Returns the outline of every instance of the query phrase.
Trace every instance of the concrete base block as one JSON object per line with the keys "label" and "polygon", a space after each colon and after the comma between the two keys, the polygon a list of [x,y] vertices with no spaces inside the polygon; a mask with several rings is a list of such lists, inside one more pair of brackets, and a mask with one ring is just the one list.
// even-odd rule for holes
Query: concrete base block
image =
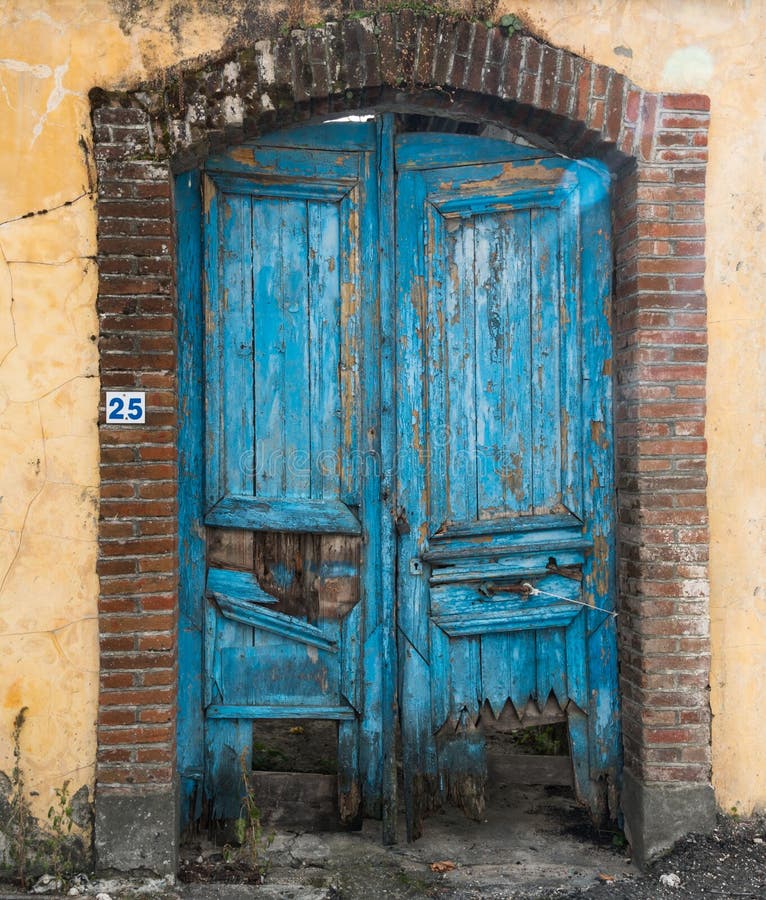
{"label": "concrete base block", "polygon": [[97,871],[102,873],[111,871],[128,872],[147,872],[159,875],[175,874],[178,864],[179,824],[178,790],[172,786],[162,790],[124,792],[97,786],[95,800],[95,833],[94,840]]}
{"label": "concrete base block", "polygon": [[625,834],[632,848],[634,862],[643,865],[670,849],[677,840],[690,833],[708,833],[714,829],[716,821],[716,804],[711,784],[646,783],[638,779],[630,770],[625,769],[622,796],[622,808],[625,819]]}

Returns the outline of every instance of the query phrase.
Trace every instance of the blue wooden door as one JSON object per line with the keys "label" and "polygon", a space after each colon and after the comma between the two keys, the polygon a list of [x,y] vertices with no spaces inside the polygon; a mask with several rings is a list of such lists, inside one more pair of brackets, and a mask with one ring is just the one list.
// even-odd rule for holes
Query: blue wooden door
{"label": "blue wooden door", "polygon": [[216,817],[236,817],[255,732],[264,720],[318,719],[337,723],[340,818],[383,815],[386,840],[395,837],[396,807],[395,731],[399,726],[409,835],[417,836],[424,811],[447,799],[479,816],[485,789],[484,727],[510,704],[521,723],[529,703],[567,720],[578,793],[600,818],[619,775],[613,604],[608,178],[596,164],[577,163],[502,141],[441,134],[394,134],[394,118],[389,116],[295,128],[233,149],[207,161],[203,179],[205,266],[205,520],[207,539],[203,693],[206,789]]}
{"label": "blue wooden door", "polygon": [[343,822],[381,813],[385,756],[390,754],[392,702],[383,705],[393,679],[386,656],[384,623],[394,619],[385,609],[383,583],[392,584],[393,557],[382,553],[380,450],[379,312],[377,124],[368,122],[334,125],[330,131],[299,129],[232,150],[206,163],[204,190],[206,245],[206,440],[207,612],[205,646],[206,789],[216,818],[236,817],[242,797],[242,770],[249,771],[254,732],[268,720],[325,720],[337,723],[339,806]]}
{"label": "blue wooden door", "polygon": [[478,818],[483,813],[486,776],[484,729],[504,711],[520,724],[541,719],[528,710],[567,720],[577,792],[599,819],[614,798],[619,758],[614,621],[608,611],[613,604],[613,534],[609,322],[610,247],[607,174],[595,164],[575,163],[532,149],[477,137],[412,134],[397,141],[397,318],[399,566],[397,586],[402,744],[409,833],[417,836],[422,815],[435,801],[452,800]]}

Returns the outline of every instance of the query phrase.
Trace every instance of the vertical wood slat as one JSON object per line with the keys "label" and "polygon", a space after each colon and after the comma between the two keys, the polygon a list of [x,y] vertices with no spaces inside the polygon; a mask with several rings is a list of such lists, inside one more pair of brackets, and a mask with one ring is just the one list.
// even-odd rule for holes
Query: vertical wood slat
{"label": "vertical wood slat", "polygon": [[561,462],[560,453],[559,300],[559,257],[557,211],[548,209],[533,209],[531,213],[532,321],[532,453],[533,466],[532,481],[533,490],[532,503],[535,511],[547,512],[560,501]]}
{"label": "vertical wood slat", "polygon": [[338,206],[311,201],[308,205],[309,299],[310,332],[309,341],[310,363],[309,367],[311,406],[311,498],[339,498],[342,455],[340,427],[341,402],[338,379],[340,360],[338,335],[340,327],[340,299],[338,267],[339,245]]}
{"label": "vertical wood slat", "polygon": [[359,244],[359,188],[355,187],[340,204],[340,241],[339,250],[341,323],[340,328],[340,384],[342,425],[341,442],[344,452],[341,482],[342,500],[351,505],[359,505],[358,452],[360,381],[360,344],[359,305],[362,299],[359,295],[361,251]]}
{"label": "vertical wood slat", "polygon": [[530,697],[534,697],[536,692],[536,647],[534,631],[519,631],[509,635],[509,647],[511,674],[510,698],[518,714],[522,714]]}
{"label": "vertical wood slat", "polygon": [[217,387],[211,390],[210,385],[220,386],[222,382],[223,358],[223,334],[219,324],[222,311],[220,256],[223,251],[219,226],[221,197],[212,179],[205,176],[203,183],[205,198],[205,209],[203,223],[205,238],[204,254],[205,302],[205,371],[207,382],[205,394],[205,477],[206,507],[210,508],[222,498],[226,491],[224,474],[223,441],[220,437],[223,433],[222,397]]}
{"label": "vertical wood slat", "polygon": [[251,206],[248,196],[223,194],[219,225],[222,231],[222,245],[220,257],[221,274],[220,325],[223,337],[221,377],[222,416],[226,437],[224,444],[224,478],[227,493],[252,493],[253,480],[251,459],[254,442],[253,329],[252,249],[253,245]]}
{"label": "vertical wood slat", "polygon": [[[593,538],[596,550],[584,568],[583,599],[597,606],[612,608],[615,603],[615,509],[613,455],[611,439],[612,393],[604,389],[603,374],[612,361],[611,331],[608,312],[611,287],[611,245],[610,236],[609,173],[602,164],[589,160],[581,169],[580,180],[582,247],[582,292],[590,301],[583,307],[582,330],[588,341],[583,361],[584,482],[590,486],[584,494],[584,511],[588,534]],[[587,611],[587,641],[588,670],[591,687],[588,718],[591,776],[590,803],[595,812],[603,814],[603,775],[607,774],[614,785],[618,781],[620,756],[619,694],[617,680],[617,640],[615,619],[596,611]]]}
{"label": "vertical wood slat", "polygon": [[[358,323],[356,346],[358,381],[361,399],[360,410],[357,475],[359,488],[364,566],[361,571],[361,583],[364,637],[362,667],[365,681],[365,714],[359,722],[359,786],[361,790],[360,814],[380,816],[383,752],[381,726],[384,698],[384,623],[382,617],[382,592],[381,507],[382,501],[380,459],[381,448],[380,319],[379,266],[381,257],[378,248],[379,213],[377,187],[378,171],[376,154],[366,153],[360,157],[360,179],[355,193],[359,211],[350,220],[356,225],[354,266],[348,274],[355,276],[353,303]],[[393,574],[389,565],[387,574]]]}
{"label": "vertical wood slat", "polygon": [[478,716],[483,695],[481,679],[480,637],[469,637],[450,640],[450,652],[449,657],[450,669],[451,715],[457,715],[461,710],[465,709],[474,722]]}
{"label": "vertical wood slat", "polygon": [[[410,561],[417,560],[426,544],[427,460],[428,440],[444,441],[445,430],[429,436],[427,380],[430,376],[424,325],[427,307],[424,286],[426,230],[422,221],[427,209],[425,184],[416,172],[401,171],[398,178],[396,196],[397,237],[396,248],[396,333],[397,390],[396,415],[397,447],[396,494],[398,507],[394,512],[398,523],[397,622],[402,762],[408,839],[418,836],[424,809],[430,801],[424,794],[424,785],[438,775],[431,703],[431,669],[429,658],[428,586],[424,578],[415,577],[409,572]],[[431,444],[431,457],[441,458],[440,448]],[[446,667],[432,674],[437,678],[448,675]]]}
{"label": "vertical wood slat", "polygon": [[[536,700],[540,711],[544,708],[549,696],[552,692],[562,709],[566,706],[567,698],[567,670],[566,647],[564,630],[560,628],[539,629],[535,632],[536,656]],[[580,648],[580,653],[583,654],[584,648]]]}
{"label": "vertical wood slat", "polygon": [[512,489],[515,495],[511,508],[515,511],[529,510],[533,506],[532,485],[533,448],[531,395],[532,361],[532,331],[531,302],[532,278],[530,252],[531,238],[531,216],[527,209],[512,215],[513,228],[508,260],[509,277],[507,301],[511,307],[506,380],[509,406],[508,411],[508,450],[513,473]]}
{"label": "vertical wood slat", "polygon": [[559,242],[561,257],[559,299],[559,316],[562,330],[569,338],[562,344],[560,366],[560,389],[561,501],[568,509],[579,517],[583,516],[582,496],[583,488],[582,470],[583,464],[582,393],[581,387],[583,343],[581,307],[582,308],[580,260],[579,248],[581,244],[579,190],[570,193],[558,216]]}
{"label": "vertical wood slat", "polygon": [[284,465],[283,444],[285,401],[283,392],[284,376],[284,356],[281,301],[282,267],[282,201],[268,198],[258,198],[253,201],[252,229],[256,237],[253,263],[255,276],[254,373],[256,402],[255,413],[255,496],[275,498],[283,496],[284,484]]}
{"label": "vertical wood slat", "polygon": [[476,403],[476,386],[474,362],[476,347],[474,303],[476,273],[475,268],[475,237],[473,219],[461,220],[459,229],[448,232],[450,267],[445,315],[447,323],[445,356],[446,424],[446,491],[449,521],[464,522],[475,520],[477,513],[476,451],[476,418],[473,413]]}
{"label": "vertical wood slat", "polygon": [[204,609],[200,601],[205,583],[204,498],[199,489],[199,479],[204,470],[203,331],[203,311],[199,295],[203,266],[201,177],[197,170],[178,176],[175,181],[175,201],[177,217],[179,340],[178,390],[185,403],[179,405],[179,472],[178,505],[179,566],[184,576],[179,580],[178,683],[177,755],[181,800],[181,832],[201,814],[204,761],[203,672],[199,663],[203,655]]}
{"label": "vertical wood slat", "polygon": [[482,699],[488,700],[495,718],[499,716],[511,692],[511,669],[512,663],[510,634],[498,634],[484,635],[480,638],[481,644],[481,671]]}
{"label": "vertical wood slat", "polygon": [[[424,304],[425,330],[423,349],[427,356],[424,360],[423,405],[421,410],[413,409],[413,413],[421,416],[424,421],[424,439],[427,447],[429,479],[445,485],[449,483],[447,469],[450,444],[448,414],[447,355],[449,319],[447,298],[449,281],[453,274],[450,270],[448,256],[443,250],[449,238],[445,231],[445,221],[435,209],[426,206],[423,226],[424,230],[423,241],[425,247],[432,250],[423,257],[427,267],[423,289],[427,299]],[[448,492],[442,491],[430,492],[428,511],[432,530],[437,530],[444,525],[450,515]]]}
{"label": "vertical wood slat", "polygon": [[306,202],[301,200],[284,200],[281,204],[280,234],[281,238],[280,257],[282,272],[280,295],[282,343],[282,390],[284,413],[282,424],[283,431],[284,497],[309,498],[311,487],[311,464],[310,449],[312,396],[309,362],[311,333],[309,323],[309,288],[308,281],[309,255]]}
{"label": "vertical wood slat", "polygon": [[[380,528],[380,599],[382,670],[381,748],[382,830],[384,844],[396,843],[399,810],[396,738],[398,715],[395,590],[396,554],[393,507],[395,493],[394,470],[396,455],[396,424],[395,413],[396,391],[395,371],[396,349],[395,310],[395,274],[393,264],[380,265],[379,277],[380,303],[380,383],[379,387],[380,409]],[[382,257],[389,252],[389,238],[395,233],[394,116],[388,113],[378,120],[377,134],[378,142],[377,181],[379,212],[376,250]]]}

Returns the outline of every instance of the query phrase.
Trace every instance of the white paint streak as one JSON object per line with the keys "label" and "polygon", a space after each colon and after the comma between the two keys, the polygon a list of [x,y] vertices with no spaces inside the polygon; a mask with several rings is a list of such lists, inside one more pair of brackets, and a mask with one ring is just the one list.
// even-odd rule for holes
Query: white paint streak
{"label": "white paint streak", "polygon": [[49,115],[55,111],[67,95],[76,93],[63,87],[63,79],[69,68],[69,62],[56,67],[54,71],[54,86],[48,98],[45,112],[39,119],[33,130],[30,148],[33,147],[37,139],[40,135],[47,121]]}
{"label": "white paint streak", "polygon": [[5,68],[7,70],[30,75],[37,78],[49,78],[53,76],[53,71],[49,66],[41,64],[32,65],[19,60],[9,59],[0,59],[0,68]]}
{"label": "white paint streak", "polygon": [[264,83],[272,85],[275,81],[275,63],[274,56],[271,49],[271,43],[268,41],[257,41],[254,46],[257,56],[257,62],[260,80]]}

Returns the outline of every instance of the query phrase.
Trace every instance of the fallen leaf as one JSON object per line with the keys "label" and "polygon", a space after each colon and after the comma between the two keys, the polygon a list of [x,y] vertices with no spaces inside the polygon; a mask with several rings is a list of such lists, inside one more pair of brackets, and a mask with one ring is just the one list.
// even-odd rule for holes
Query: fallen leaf
{"label": "fallen leaf", "polygon": [[293,735],[301,735],[305,733],[305,730],[303,726],[294,726],[289,729],[289,733]]}
{"label": "fallen leaf", "polygon": [[456,869],[456,865],[453,861],[445,860],[443,861],[438,861],[431,863],[429,867],[432,872],[441,873]]}
{"label": "fallen leaf", "polygon": [[612,875],[604,873],[599,873],[597,877],[600,882],[607,883],[612,883],[615,881],[615,877]]}

